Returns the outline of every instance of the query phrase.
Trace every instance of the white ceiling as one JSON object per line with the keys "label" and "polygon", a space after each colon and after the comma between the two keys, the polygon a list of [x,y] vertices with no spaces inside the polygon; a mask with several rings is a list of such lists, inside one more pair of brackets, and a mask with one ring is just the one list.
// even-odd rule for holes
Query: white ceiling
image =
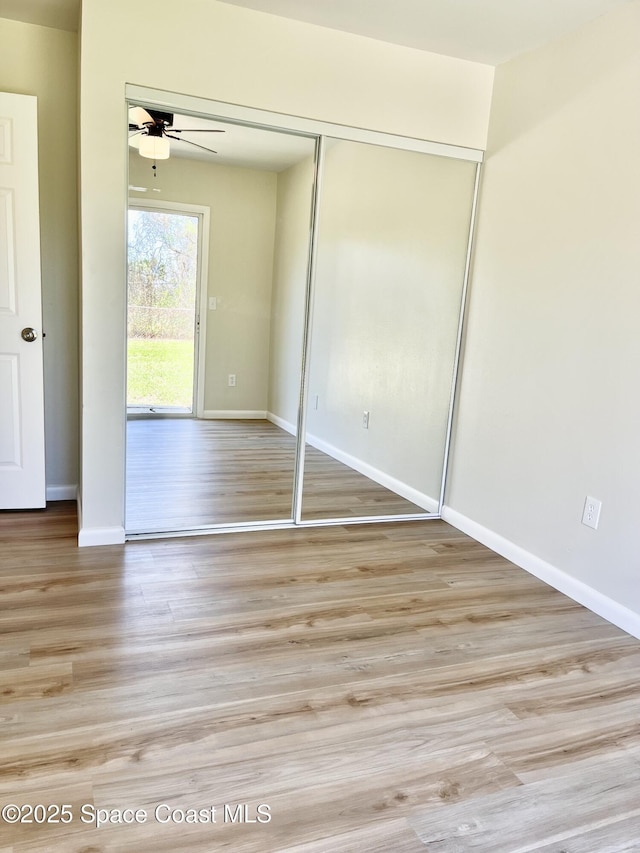
{"label": "white ceiling", "polygon": [[[415,48],[494,65],[555,39],[592,19],[629,0],[221,0],[227,3]],[[80,0],[0,0],[0,16],[70,30],[76,30]],[[109,0],[104,0],[107,14]]]}
{"label": "white ceiling", "polygon": [[223,2],[423,50],[493,65],[498,64],[552,40],[623,3],[628,0],[221,0]]}

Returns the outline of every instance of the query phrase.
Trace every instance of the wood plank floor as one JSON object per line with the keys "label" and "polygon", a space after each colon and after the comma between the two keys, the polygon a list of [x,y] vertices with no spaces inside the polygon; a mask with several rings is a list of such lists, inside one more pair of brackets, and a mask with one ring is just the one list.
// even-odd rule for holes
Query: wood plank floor
{"label": "wood plank floor", "polygon": [[[77,549],[75,507],[62,503],[38,513],[0,513],[0,805],[68,804],[72,819],[68,824],[0,824],[0,853],[361,853],[528,853],[629,853],[640,850],[640,643],[440,521],[296,530],[137,542],[123,546]],[[146,823],[92,825],[95,809],[109,810],[112,821],[129,809],[145,811]],[[270,823],[239,821],[242,815],[254,821],[261,803]],[[216,822],[202,822],[214,806]]]}
{"label": "wood plank floor", "polygon": [[[129,532],[158,530],[183,530],[193,526],[290,519],[295,459],[295,438],[267,420],[201,420],[187,419],[134,419],[127,422],[127,528]],[[303,517],[307,519],[410,514],[424,510],[314,448],[307,445],[304,485]]]}

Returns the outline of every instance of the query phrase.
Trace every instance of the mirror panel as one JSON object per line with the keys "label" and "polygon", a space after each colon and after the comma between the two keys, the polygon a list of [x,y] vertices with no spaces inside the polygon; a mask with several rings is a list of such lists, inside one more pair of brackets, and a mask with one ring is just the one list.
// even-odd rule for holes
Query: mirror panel
{"label": "mirror panel", "polygon": [[302,520],[357,518],[439,512],[440,495],[476,168],[475,163],[349,141],[328,140],[321,188],[308,375]]}
{"label": "mirror panel", "polygon": [[[130,323],[129,351],[137,351],[138,367],[129,359],[128,386],[137,388],[136,402],[154,400],[144,382],[165,385],[164,404],[129,407],[127,425],[126,529],[128,533],[185,530],[193,528],[291,519],[296,450],[295,437],[305,316],[305,302],[315,143],[313,138],[200,117],[171,113],[170,159],[152,159],[142,156],[144,131],[130,131],[129,184],[130,207],[158,207],[166,219],[174,208],[190,209],[200,222],[200,292],[197,300],[195,374],[174,361],[161,364],[156,354],[183,350],[182,325],[166,318],[185,311],[178,293],[180,281],[162,279],[167,251],[181,252],[170,231],[150,234],[146,263],[147,282],[135,291],[137,305],[129,316],[152,319],[146,328]],[[179,398],[166,390],[179,373],[193,383],[193,408],[172,411],[165,401]],[[134,123],[145,115],[129,113]],[[154,118],[158,110],[144,108]]]}

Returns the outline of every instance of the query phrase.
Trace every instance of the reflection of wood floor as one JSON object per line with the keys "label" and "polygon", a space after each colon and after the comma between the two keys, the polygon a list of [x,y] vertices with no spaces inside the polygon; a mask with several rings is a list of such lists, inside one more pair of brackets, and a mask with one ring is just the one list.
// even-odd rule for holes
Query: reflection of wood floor
{"label": "reflection of wood floor", "polygon": [[[295,439],[269,421],[248,421],[177,419],[131,419],[127,424],[127,530],[178,529],[208,524],[287,519],[291,517],[291,498],[293,486]],[[314,448],[307,447],[303,518],[349,517],[415,513],[423,510]]]}
{"label": "reflection of wood floor", "polygon": [[[640,643],[441,521],[244,533],[77,549],[75,504],[63,502],[40,512],[0,514],[2,758],[1,803],[69,803],[74,817],[70,824],[0,824],[0,850],[15,853],[366,853],[631,853],[639,851],[640,799]],[[145,809],[146,824],[92,826],[80,819],[81,803],[104,809]],[[216,808],[216,823],[158,823],[153,810],[162,803],[174,809]],[[246,803],[251,821],[260,802],[271,807],[270,824],[224,822],[223,804]]]}

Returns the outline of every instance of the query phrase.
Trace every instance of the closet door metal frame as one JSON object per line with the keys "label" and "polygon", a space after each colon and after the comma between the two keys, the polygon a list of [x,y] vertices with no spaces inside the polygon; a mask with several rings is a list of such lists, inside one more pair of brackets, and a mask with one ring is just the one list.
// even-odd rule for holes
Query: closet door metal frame
{"label": "closet door metal frame", "polygon": [[[460,371],[477,204],[483,151],[298,117],[128,84],[126,88],[126,104],[139,103],[166,110],[284,133],[290,133],[315,139],[315,163],[309,238],[298,416],[291,519],[285,520],[245,522],[196,526],[186,529],[130,534],[125,535],[127,540],[203,535],[218,533],[283,529],[435,519],[440,519],[445,494],[454,414]],[[322,191],[326,138],[351,141],[475,162],[476,166],[458,324],[444,447],[438,513],[422,512],[393,515],[302,519],[302,507],[308,389],[319,214]]]}

